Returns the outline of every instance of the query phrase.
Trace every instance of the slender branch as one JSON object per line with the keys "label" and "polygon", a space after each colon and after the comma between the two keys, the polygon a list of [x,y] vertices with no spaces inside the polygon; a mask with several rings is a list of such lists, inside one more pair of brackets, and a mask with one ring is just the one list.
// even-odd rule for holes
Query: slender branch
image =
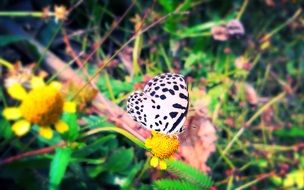
{"label": "slender branch", "polygon": [[31,151],[19,154],[15,156],[10,157],[0,161],[0,165],[8,164],[17,160],[24,159],[22,158],[38,155],[49,153],[55,150],[56,148],[65,146],[66,145],[65,142],[62,141],[56,145],[49,147],[47,147]]}
{"label": "slender branch", "polygon": [[270,173],[259,175],[256,179],[245,184],[235,189],[238,190],[242,190],[247,188],[253,185],[254,184],[255,184],[265,179],[275,175],[275,172],[270,172]]}

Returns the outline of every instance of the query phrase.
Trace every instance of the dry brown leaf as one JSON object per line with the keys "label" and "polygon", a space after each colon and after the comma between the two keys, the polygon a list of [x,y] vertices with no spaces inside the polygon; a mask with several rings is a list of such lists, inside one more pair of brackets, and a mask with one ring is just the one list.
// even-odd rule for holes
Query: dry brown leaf
{"label": "dry brown leaf", "polygon": [[[14,66],[13,69],[8,70],[7,76],[5,77],[4,84],[6,88],[7,88],[13,84],[17,83],[21,84],[25,87],[29,87],[29,83],[33,75],[35,75],[34,68],[36,64],[34,63],[29,64],[24,66],[20,61],[18,61],[12,66]],[[43,78],[47,77],[48,74],[44,71],[43,70],[39,70],[36,75],[41,77]]]}
{"label": "dry brown leaf", "polygon": [[210,170],[206,163],[209,157],[215,150],[215,143],[217,139],[216,133],[216,129],[208,115],[207,105],[203,101],[198,101],[194,106],[194,113],[190,114],[190,116],[187,121],[189,126],[181,136],[180,135],[181,141],[181,145],[178,153],[178,157],[179,157],[191,165],[205,172],[209,172]]}

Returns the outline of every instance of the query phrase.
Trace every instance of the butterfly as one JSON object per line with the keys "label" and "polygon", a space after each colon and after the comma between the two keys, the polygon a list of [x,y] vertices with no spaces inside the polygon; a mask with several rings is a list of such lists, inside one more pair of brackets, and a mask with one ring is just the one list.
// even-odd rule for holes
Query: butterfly
{"label": "butterfly", "polygon": [[188,110],[189,102],[189,95],[186,82],[183,76],[179,74],[168,73],[164,73],[155,77],[148,82],[145,86],[143,92],[137,91],[130,95],[127,101],[127,112],[131,115],[134,120],[140,124],[145,128],[149,130],[153,130],[161,133],[169,135],[178,134],[183,131],[183,125],[185,121]]}

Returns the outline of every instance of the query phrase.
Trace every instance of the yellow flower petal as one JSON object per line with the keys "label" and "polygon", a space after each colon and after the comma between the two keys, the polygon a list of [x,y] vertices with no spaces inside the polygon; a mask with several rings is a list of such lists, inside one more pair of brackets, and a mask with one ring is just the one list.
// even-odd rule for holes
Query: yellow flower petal
{"label": "yellow flower petal", "polygon": [[12,127],[12,129],[17,136],[22,136],[26,134],[30,129],[31,124],[29,124],[31,123],[25,120],[21,120],[16,122],[15,122]]}
{"label": "yellow flower petal", "polygon": [[31,80],[31,88],[34,89],[38,88],[43,87],[45,86],[45,82],[44,82],[43,78],[35,76],[33,76]]}
{"label": "yellow flower petal", "polygon": [[167,169],[167,165],[165,161],[164,160],[160,160],[159,163],[159,168],[162,170],[166,170]]}
{"label": "yellow flower petal", "polygon": [[62,86],[62,84],[60,82],[56,81],[52,81],[49,85],[53,87],[58,90],[61,90]]}
{"label": "yellow flower petal", "polygon": [[153,145],[153,144],[150,138],[149,138],[147,139],[146,139],[145,143],[145,147],[149,149],[151,149]]}
{"label": "yellow flower petal", "polygon": [[159,162],[159,158],[155,156],[153,156],[150,161],[150,165],[153,167],[157,167]]}
{"label": "yellow flower petal", "polygon": [[55,123],[55,127],[56,129],[59,133],[63,133],[67,131],[68,131],[69,127],[64,121],[59,120],[59,121]]}
{"label": "yellow flower petal", "polygon": [[8,94],[12,97],[18,100],[22,100],[27,94],[26,90],[25,90],[21,84],[16,83],[12,85],[6,90],[8,90]]}
{"label": "yellow flower petal", "polygon": [[73,113],[77,112],[76,111],[76,103],[72,101],[68,101],[64,103],[64,109],[63,107],[64,112]]}
{"label": "yellow flower petal", "polygon": [[40,127],[39,130],[39,135],[46,139],[51,139],[53,136],[53,130],[49,127]]}
{"label": "yellow flower petal", "polygon": [[5,118],[9,120],[15,120],[21,117],[22,116],[21,111],[18,107],[7,107],[9,108],[5,108],[3,111],[3,113],[2,113]]}
{"label": "yellow flower petal", "polygon": [[293,176],[289,174],[289,176],[288,174],[285,180],[284,178],[283,187],[290,187],[294,185],[294,181]]}

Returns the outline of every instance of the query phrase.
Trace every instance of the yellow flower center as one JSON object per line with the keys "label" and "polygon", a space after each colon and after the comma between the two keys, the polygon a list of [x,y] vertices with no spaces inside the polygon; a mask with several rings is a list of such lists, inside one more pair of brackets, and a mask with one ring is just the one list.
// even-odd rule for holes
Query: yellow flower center
{"label": "yellow flower center", "polygon": [[170,136],[163,134],[155,132],[152,132],[152,136],[145,141],[145,146],[150,149],[151,149],[151,153],[155,156],[161,159],[165,159],[171,157],[177,150],[179,146],[179,141],[177,137],[178,136]]}
{"label": "yellow flower center", "polygon": [[55,88],[51,86],[44,86],[42,87],[36,88],[30,91],[25,97],[22,102],[21,107],[20,105],[21,112],[25,119],[33,123],[37,124],[41,126],[48,126],[58,121],[61,114],[62,114],[63,110],[64,101],[59,91]]}

